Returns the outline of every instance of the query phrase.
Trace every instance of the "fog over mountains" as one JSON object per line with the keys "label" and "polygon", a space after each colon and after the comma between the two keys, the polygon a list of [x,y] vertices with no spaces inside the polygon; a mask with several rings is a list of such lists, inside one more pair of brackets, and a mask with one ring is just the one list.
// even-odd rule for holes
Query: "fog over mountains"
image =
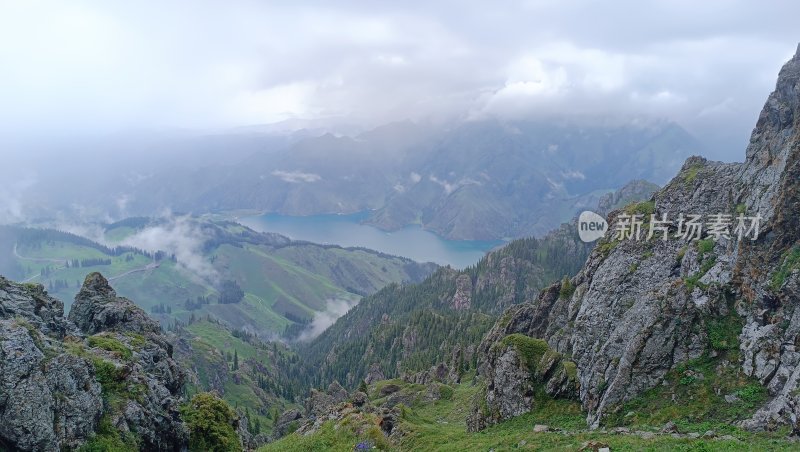
{"label": "fog over mountains", "polygon": [[[796,47],[800,3],[793,1],[706,0],[375,2],[339,1],[125,2],[114,0],[0,2],[0,451],[186,451],[255,452],[384,450],[797,450],[800,433],[800,47]],[[578,233],[586,210],[604,227],[594,242]]]}
{"label": "fog over mountains", "polygon": [[366,222],[388,231],[418,224],[448,239],[490,240],[544,234],[585,207],[594,206],[599,196],[636,178],[662,183],[675,173],[686,156],[702,153],[703,147],[679,125],[663,121],[623,123],[597,119],[539,121],[473,121],[444,124],[405,122],[393,123],[351,136],[309,131],[281,134],[244,131],[215,135],[134,136],[122,144],[131,150],[122,158],[101,152],[108,142],[87,142],[87,146],[57,167],[32,165],[23,169],[20,184],[4,192],[3,214],[6,221],[39,218],[68,218],[109,222],[129,216],[171,211],[197,214],[239,210],[272,212],[290,215],[372,212]]}

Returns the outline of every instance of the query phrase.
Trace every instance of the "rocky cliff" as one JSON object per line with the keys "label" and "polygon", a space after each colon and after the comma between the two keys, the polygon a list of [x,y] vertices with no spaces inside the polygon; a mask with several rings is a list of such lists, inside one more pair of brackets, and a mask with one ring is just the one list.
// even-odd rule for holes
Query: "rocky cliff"
{"label": "rocky cliff", "polygon": [[159,326],[129,300],[119,297],[100,274],[94,273],[87,276],[68,318],[64,317],[63,304],[46,293],[40,285],[17,284],[0,277],[0,420],[0,449],[48,451],[73,450],[85,445],[97,446],[94,450],[106,450],[110,447],[122,450],[186,450],[190,432],[180,418],[179,407],[183,385],[183,372],[172,358],[172,349]]}
{"label": "rocky cliff", "polygon": [[[775,91],[770,95],[754,129],[743,163],[724,164],[694,157],[687,160],[677,177],[648,201],[609,214],[610,229],[591,254],[583,269],[568,282],[559,282],[544,290],[536,301],[511,307],[488,333],[479,350],[481,372],[488,385],[477,401],[469,426],[472,431],[518,414],[520,410],[502,411],[511,401],[526,397],[524,383],[498,398],[490,382],[534,377],[529,373],[514,377],[520,366],[502,365],[490,351],[512,334],[544,339],[550,348],[575,363],[579,397],[591,427],[601,426],[606,415],[617,412],[624,403],[661,384],[667,374],[682,365],[704,359],[721,369],[732,364],[745,377],[754,377],[768,389],[769,401],[739,425],[751,429],[773,429],[784,423],[796,428],[800,411],[800,352],[797,348],[800,333],[800,235],[800,46],[796,55],[781,70]],[[697,241],[676,237],[680,225],[676,220],[681,215],[701,215],[706,220],[717,214],[731,215],[735,227],[737,216],[761,217],[760,228],[751,237],[714,237],[707,225]],[[652,217],[670,219],[668,240],[617,240],[613,225],[625,215],[643,214],[645,232]]]}

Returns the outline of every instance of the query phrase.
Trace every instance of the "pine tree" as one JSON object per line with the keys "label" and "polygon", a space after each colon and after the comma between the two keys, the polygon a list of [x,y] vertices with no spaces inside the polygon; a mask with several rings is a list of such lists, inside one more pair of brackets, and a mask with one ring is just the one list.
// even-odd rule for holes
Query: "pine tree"
{"label": "pine tree", "polygon": [[239,369],[238,354],[239,353],[235,350],[234,349],[233,364],[233,370],[235,371]]}

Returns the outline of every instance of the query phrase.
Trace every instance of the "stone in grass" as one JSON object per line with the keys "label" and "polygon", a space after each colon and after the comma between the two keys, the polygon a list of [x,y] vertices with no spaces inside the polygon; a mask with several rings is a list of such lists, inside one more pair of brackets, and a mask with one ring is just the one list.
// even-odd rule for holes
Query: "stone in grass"
{"label": "stone in grass", "polygon": [[656,434],[652,432],[644,431],[637,431],[636,434],[645,440],[651,440],[655,438]]}
{"label": "stone in grass", "polygon": [[578,450],[588,452],[590,451],[595,452],[610,452],[610,445],[602,443],[598,441],[589,441],[582,444],[584,445]]}
{"label": "stone in grass", "polygon": [[533,432],[536,433],[541,433],[550,431],[549,426],[541,424],[536,424],[533,429]]}
{"label": "stone in grass", "polygon": [[709,438],[713,438],[717,436],[716,434],[717,433],[712,430],[707,430],[702,436],[702,438],[709,439]]}
{"label": "stone in grass", "polygon": [[677,425],[673,422],[672,421],[668,422],[662,427],[661,432],[662,433],[679,433]]}

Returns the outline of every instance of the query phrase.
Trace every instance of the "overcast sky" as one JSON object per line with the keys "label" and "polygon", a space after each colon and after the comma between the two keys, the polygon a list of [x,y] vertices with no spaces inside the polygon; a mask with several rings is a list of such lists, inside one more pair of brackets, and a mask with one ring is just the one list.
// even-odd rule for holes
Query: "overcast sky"
{"label": "overcast sky", "polygon": [[713,146],[712,156],[741,160],[746,139],[782,63],[794,53],[799,39],[800,1],[673,0],[655,1],[411,1],[313,2],[185,1],[74,1],[0,0],[0,129],[41,134],[66,131],[103,132],[134,128],[215,128],[268,123],[289,119],[342,117],[367,125],[407,118],[523,118],[557,114],[645,116],[676,120]]}

